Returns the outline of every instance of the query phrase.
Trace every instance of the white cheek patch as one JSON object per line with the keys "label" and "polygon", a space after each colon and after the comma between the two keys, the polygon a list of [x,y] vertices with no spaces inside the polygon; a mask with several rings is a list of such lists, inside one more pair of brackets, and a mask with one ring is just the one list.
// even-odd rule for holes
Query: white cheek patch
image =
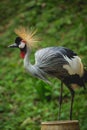
{"label": "white cheek patch", "polygon": [[83,65],[80,58],[77,56],[75,56],[72,58],[71,59],[66,56],[64,56],[64,59],[70,64],[68,65],[63,65],[63,68],[67,70],[70,75],[77,74],[81,77],[82,76],[84,72],[83,67]]}
{"label": "white cheek patch", "polygon": [[23,42],[21,42],[19,46],[20,49],[21,47],[21,49],[25,47],[25,43]]}

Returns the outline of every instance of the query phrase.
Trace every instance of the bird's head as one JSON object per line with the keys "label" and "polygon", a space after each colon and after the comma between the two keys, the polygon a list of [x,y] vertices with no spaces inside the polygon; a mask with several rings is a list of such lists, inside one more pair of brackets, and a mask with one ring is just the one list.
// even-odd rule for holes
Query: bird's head
{"label": "bird's head", "polygon": [[24,58],[27,51],[26,41],[22,40],[22,38],[18,37],[16,37],[15,42],[15,43],[8,46],[10,48],[19,48],[20,50],[20,54],[21,58]]}
{"label": "bird's head", "polygon": [[10,48],[19,48],[21,53],[20,54],[21,58],[24,58],[26,53],[28,52],[26,51],[32,48],[30,47],[34,47],[35,44],[33,43],[37,42],[37,39],[34,35],[36,32],[37,31],[31,32],[27,29],[23,27],[19,27],[21,28],[15,29],[15,33],[19,36],[17,38],[16,36],[15,43],[14,44],[7,46]]}

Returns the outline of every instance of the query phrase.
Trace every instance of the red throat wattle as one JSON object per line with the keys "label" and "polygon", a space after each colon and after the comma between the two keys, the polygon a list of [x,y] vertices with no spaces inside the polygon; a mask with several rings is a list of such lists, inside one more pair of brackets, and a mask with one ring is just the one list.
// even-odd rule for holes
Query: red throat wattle
{"label": "red throat wattle", "polygon": [[22,51],[21,50],[20,57],[24,59],[25,55],[25,53],[26,52]]}

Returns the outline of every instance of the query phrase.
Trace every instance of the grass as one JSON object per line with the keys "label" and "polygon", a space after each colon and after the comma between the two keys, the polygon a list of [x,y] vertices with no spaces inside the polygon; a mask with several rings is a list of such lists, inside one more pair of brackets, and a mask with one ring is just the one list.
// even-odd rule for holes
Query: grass
{"label": "grass", "polygon": [[[42,82],[41,80],[37,79],[26,73],[23,66],[23,60],[19,56],[19,50],[12,50],[7,48],[8,45],[15,42],[14,41],[16,34],[14,33],[14,29],[21,25],[28,27],[32,29],[38,29],[37,33],[41,40],[38,44],[38,49],[49,46],[64,46],[74,50],[81,57],[85,67],[87,63],[87,44],[86,46],[87,40],[87,20],[86,16],[87,12],[87,2],[79,0],[74,1],[65,1],[63,0],[59,1],[55,0],[54,3],[52,0],[48,1],[38,0],[37,1],[33,0],[27,1],[29,0],[23,1],[25,0],[18,1],[4,0],[0,2],[0,23],[1,21],[0,28],[0,40],[1,44],[0,51],[0,90],[0,129],[3,130],[40,130],[40,122],[45,121],[57,120],[58,116],[58,101],[60,85],[60,80],[52,79],[54,86],[52,87]],[[78,119],[80,123],[81,130],[87,130],[87,109],[86,111],[87,105],[87,89],[84,93],[83,89],[81,89],[76,91],[76,94],[74,106],[73,119]],[[70,96],[69,92],[65,86],[63,96],[64,100],[63,102],[61,118],[63,120],[68,119],[69,115],[70,100]],[[31,62],[34,63],[34,54],[37,49],[33,49],[31,57]]]}

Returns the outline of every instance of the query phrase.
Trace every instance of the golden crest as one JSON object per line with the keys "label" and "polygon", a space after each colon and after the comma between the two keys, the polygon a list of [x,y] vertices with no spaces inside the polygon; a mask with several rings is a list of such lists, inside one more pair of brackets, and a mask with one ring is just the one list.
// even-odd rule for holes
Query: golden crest
{"label": "golden crest", "polygon": [[35,35],[37,31],[38,30],[33,31],[29,31],[27,28],[23,27],[18,27],[20,28],[17,28],[14,30],[17,35],[23,39],[26,43],[28,47],[34,47],[36,45],[34,43],[38,42],[38,39]]}

